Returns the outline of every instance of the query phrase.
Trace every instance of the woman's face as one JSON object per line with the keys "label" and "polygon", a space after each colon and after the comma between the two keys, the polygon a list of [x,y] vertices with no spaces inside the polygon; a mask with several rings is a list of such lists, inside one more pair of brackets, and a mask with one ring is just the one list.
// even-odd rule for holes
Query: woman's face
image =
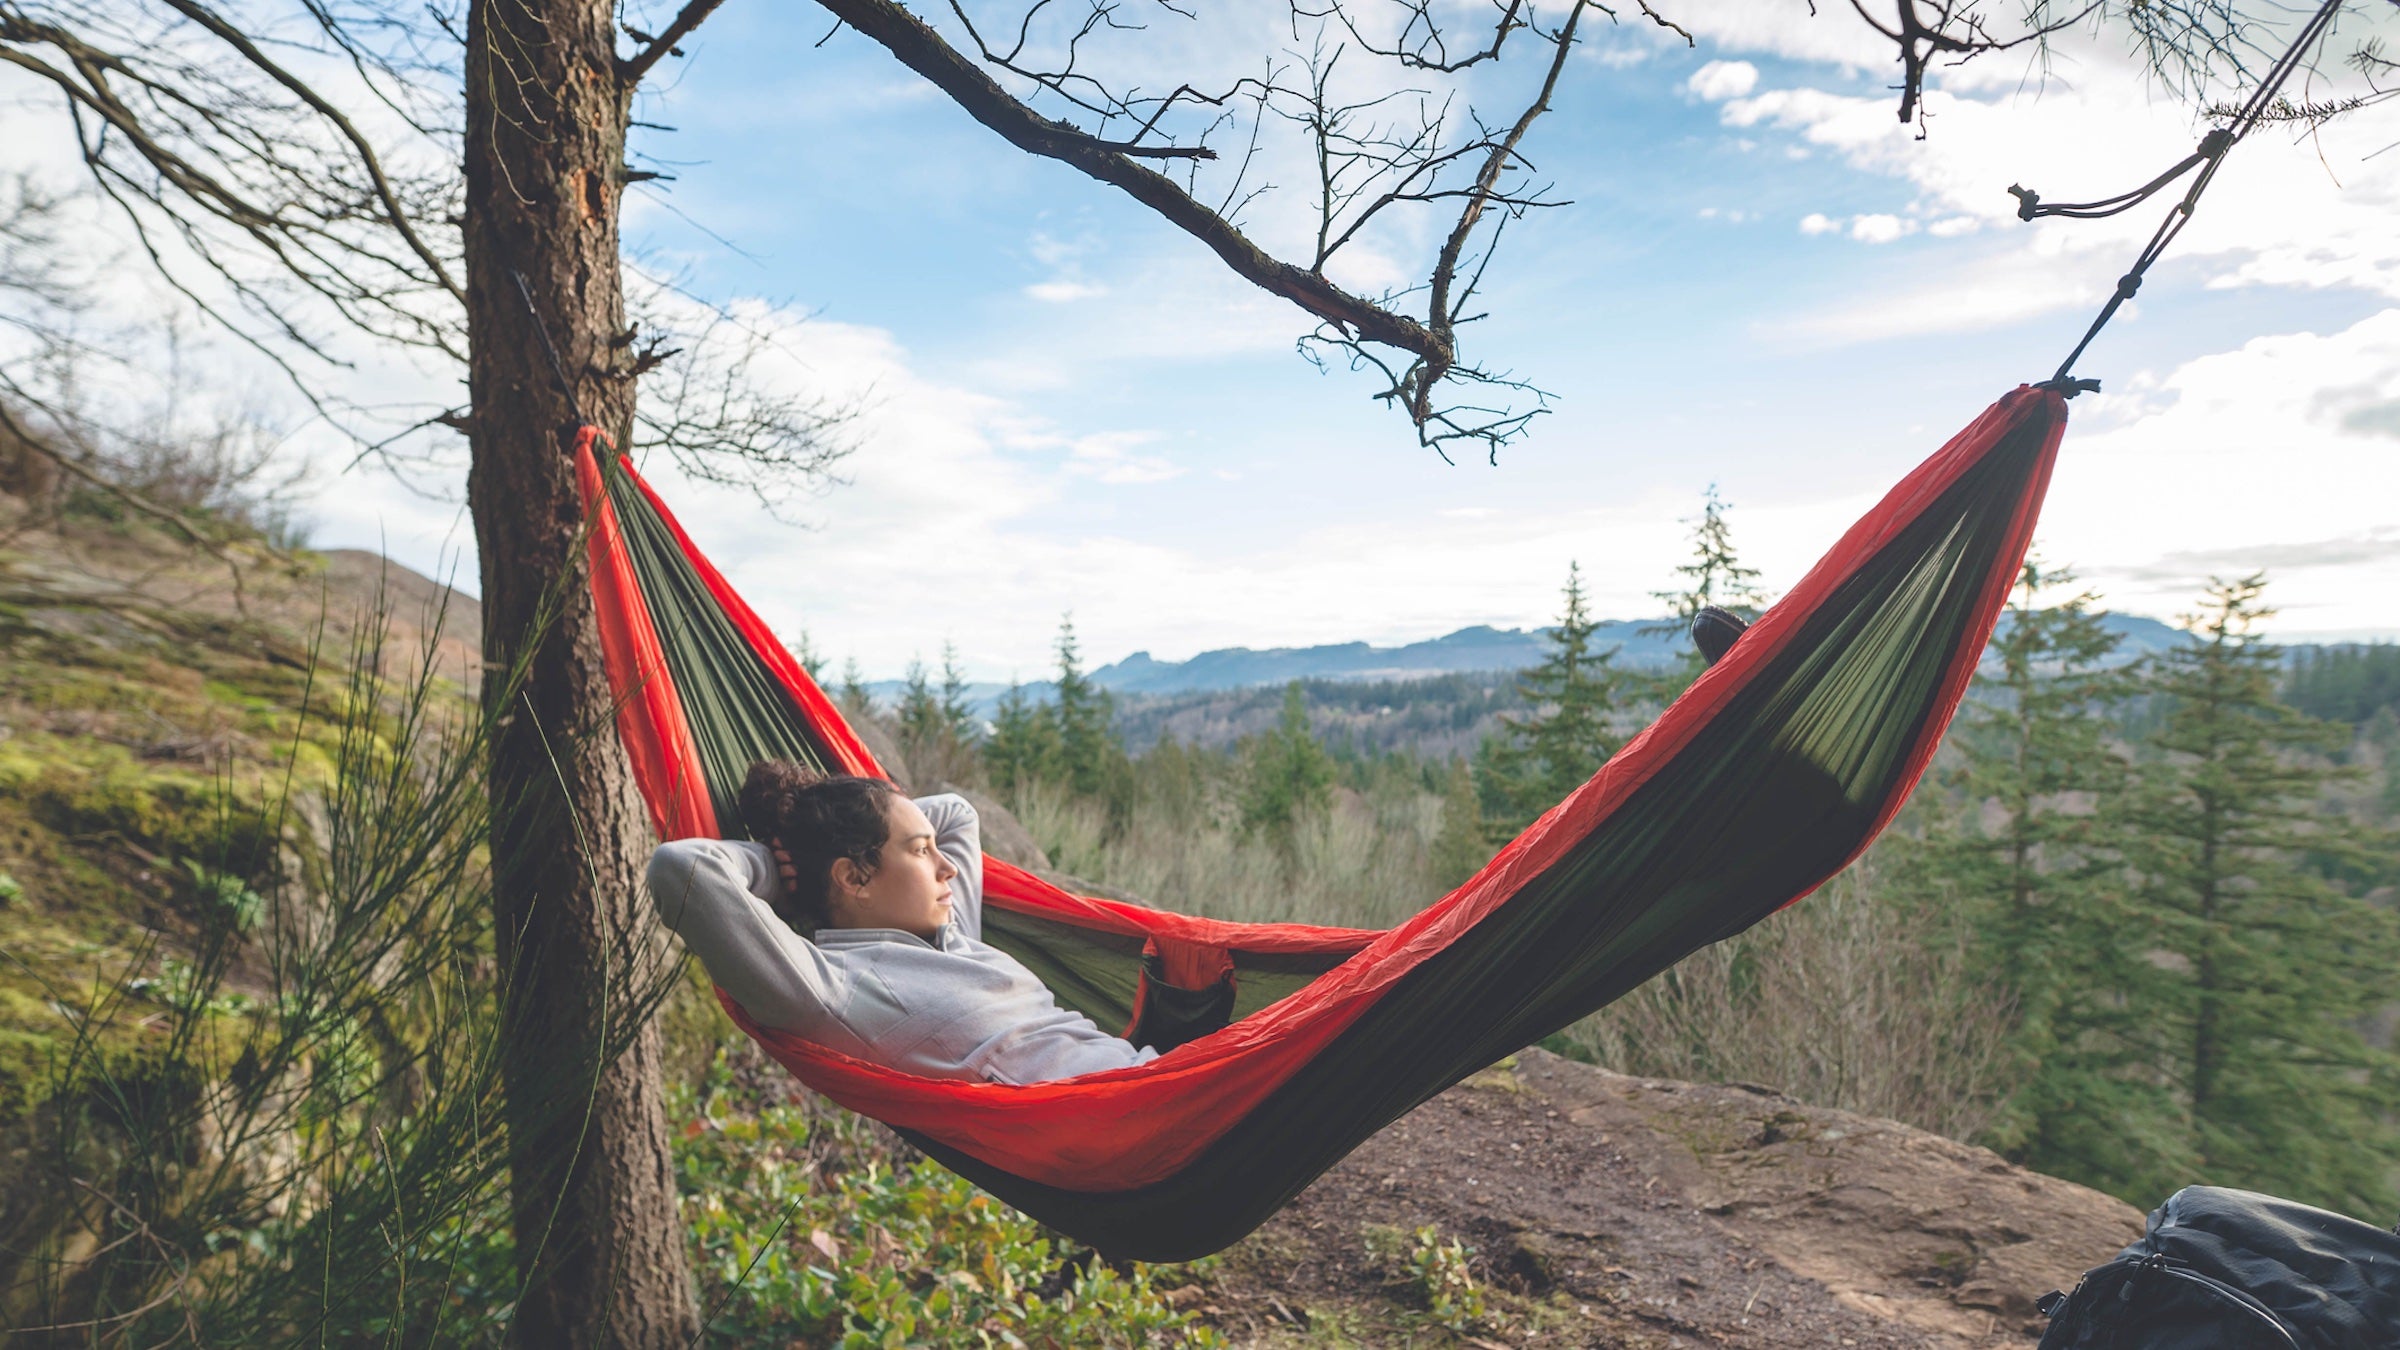
{"label": "woman's face", "polygon": [[949,883],[958,870],[935,846],[934,830],[920,809],[907,798],[893,793],[886,810],[888,834],[871,875],[846,858],[831,864],[829,895],[831,926],[839,928],[882,928],[909,932],[930,941],[951,916],[952,898]]}

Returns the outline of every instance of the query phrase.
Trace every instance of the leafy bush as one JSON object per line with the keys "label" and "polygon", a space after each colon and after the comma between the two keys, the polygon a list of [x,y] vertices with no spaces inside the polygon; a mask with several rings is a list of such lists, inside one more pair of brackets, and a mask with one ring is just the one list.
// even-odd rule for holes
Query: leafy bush
{"label": "leafy bush", "polygon": [[1767,1083],[1808,1102],[1902,1121],[1955,1138],[1971,1138],[1990,1121],[2010,1086],[2004,1052],[2012,1011],[2009,995],[1980,970],[1957,927],[1892,893],[1869,856],[1805,902],[1756,927],[1708,947],[1546,1043],[1549,1048],[1626,1073],[1687,1080]]}
{"label": "leafy bush", "polygon": [[1443,1240],[1435,1228],[1428,1226],[1415,1229],[1409,1259],[1410,1269],[1434,1321],[1452,1331],[1463,1332],[1482,1322],[1487,1314],[1485,1290],[1471,1271],[1472,1250],[1456,1239]]}
{"label": "leafy bush", "polygon": [[1456,1238],[1444,1239],[1436,1227],[1428,1225],[1409,1230],[1373,1223],[1360,1230],[1369,1267],[1380,1272],[1388,1288],[1423,1306],[1432,1323],[1462,1335],[1492,1321],[1486,1286],[1473,1274],[1474,1249]]}
{"label": "leafy bush", "polygon": [[[228,777],[215,794],[120,764],[89,774],[54,773],[36,783],[35,801],[57,815],[184,859],[207,920],[190,936],[153,935],[151,945],[81,988],[44,982],[63,1025],[44,1110],[23,1153],[24,1179],[0,1199],[26,1208],[0,1217],[25,1237],[0,1250],[0,1314],[20,1344],[499,1346],[519,1290],[508,1224],[508,1174],[497,1051],[510,1027],[492,990],[485,721],[437,675],[430,641],[417,667],[383,678],[382,622],[369,621],[335,689],[307,688],[288,752],[328,746],[324,781],[287,771],[271,779],[287,790],[258,800]],[[661,974],[629,964],[606,993],[627,1033],[599,1053],[616,1054],[657,1001]],[[583,1111],[591,1065],[563,1062],[536,1110]],[[110,1056],[103,1036],[128,1024],[145,1028],[138,1055]]]}
{"label": "leafy bush", "polygon": [[928,1161],[894,1161],[860,1137],[866,1129],[855,1118],[788,1105],[767,1105],[750,1114],[731,1109],[727,1095],[713,1094],[695,1111],[688,1097],[678,1105],[692,1116],[675,1141],[674,1155],[711,1338],[728,1346],[805,1342],[854,1348],[894,1346],[1130,1347],[1218,1345],[1215,1334],[1166,1302],[1142,1266],[1123,1273],[1049,1236],[1041,1227]]}

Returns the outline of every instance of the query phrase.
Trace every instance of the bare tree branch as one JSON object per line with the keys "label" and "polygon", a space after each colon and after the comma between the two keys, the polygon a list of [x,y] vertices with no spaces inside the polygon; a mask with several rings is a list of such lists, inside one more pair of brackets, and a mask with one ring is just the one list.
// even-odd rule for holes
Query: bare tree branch
{"label": "bare tree branch", "polygon": [[251,40],[210,9],[191,0],[164,0],[169,6],[209,32],[297,98],[339,133],[368,173],[385,222],[401,237],[435,280],[455,300],[464,304],[464,292],[445,264],[419,233],[409,211],[402,205],[374,147],[346,115],[258,48]]}
{"label": "bare tree branch", "polygon": [[618,61],[617,76],[620,84],[628,88],[638,85],[647,73],[668,54],[681,54],[677,44],[687,37],[722,4],[725,0],[690,0],[664,30],[656,38],[628,29],[629,35],[645,45],[635,55]]}
{"label": "bare tree branch", "polygon": [[[324,316],[379,338],[461,357],[456,241],[447,228],[428,229],[455,212],[456,175],[437,171],[395,177],[374,138],[257,38],[201,0],[156,0],[156,10],[104,6],[85,0],[0,0],[0,67],[36,79],[58,98],[77,133],[78,149],[96,187],[123,212],[159,274],[212,319],[278,364],[323,412],[332,412],[286,355],[296,349],[324,362],[338,361],[311,330]],[[334,43],[326,53],[350,64],[389,106],[412,97],[413,71],[371,64],[357,44]],[[320,32],[339,33],[342,24],[311,0],[303,8]]]}
{"label": "bare tree branch", "polygon": [[1237,275],[1363,340],[1400,348],[1446,364],[1451,358],[1449,343],[1425,325],[1342,290],[1319,273],[1277,260],[1172,180],[1131,160],[1123,147],[1100,140],[1067,123],[1051,120],[1016,99],[921,20],[890,0],[820,0],[826,8],[948,94],[973,117],[1024,151],[1067,163],[1098,180],[1116,186],[1210,248]]}

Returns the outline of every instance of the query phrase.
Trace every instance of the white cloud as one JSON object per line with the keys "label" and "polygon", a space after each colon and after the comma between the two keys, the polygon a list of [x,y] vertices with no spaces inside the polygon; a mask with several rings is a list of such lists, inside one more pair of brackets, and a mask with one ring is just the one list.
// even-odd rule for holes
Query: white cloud
{"label": "white cloud", "polygon": [[[1867,289],[1856,298],[1797,315],[1762,320],[1755,329],[1763,337],[1807,343],[1881,341],[1937,333],[1954,333],[2001,327],[2060,310],[2096,306],[2106,297],[2122,264],[2122,260],[2024,250],[1976,260],[1966,276],[1950,265],[1932,268],[1930,280],[1895,274],[1887,284]],[[2114,322],[2129,325],[2140,320],[2139,304],[2123,308]]]}
{"label": "white cloud", "polygon": [[1049,304],[1062,304],[1105,296],[1109,292],[1105,286],[1092,283],[1060,279],[1029,285],[1023,289],[1029,298]]}
{"label": "white cloud", "polygon": [[1852,239],[1872,244],[1889,243],[1915,232],[1918,227],[1916,222],[1886,213],[1857,215],[1851,222],[1849,234]]}
{"label": "white cloud", "polygon": [[1757,85],[1759,72],[1756,66],[1746,61],[1712,60],[1703,65],[1687,79],[1686,88],[1691,94],[1705,101],[1716,102],[1748,95]]}
{"label": "white cloud", "polygon": [[1152,431],[1098,433],[1066,440],[1066,469],[1106,484],[1119,485],[1157,483],[1180,476],[1185,471],[1167,457],[1135,453],[1138,447],[1154,443],[1159,437]]}
{"label": "white cloud", "polygon": [[2131,382],[2127,393],[2078,399],[2041,531],[2044,551],[2102,587],[2118,607],[2165,615],[2189,610],[2207,577],[2266,569],[2280,627],[2298,631],[2390,627],[2393,594],[2400,589],[2400,526],[2392,511],[2400,496],[2400,459],[2375,414],[2400,386],[2400,309],[2394,307],[2331,335],[2293,334],[2259,338],[2237,350],[2192,360],[2160,379]]}
{"label": "white cloud", "polygon": [[1799,228],[1802,233],[1809,235],[1819,235],[1838,232],[1841,228],[1840,223],[1822,213],[1811,213],[1800,220]]}
{"label": "white cloud", "polygon": [[[2192,108],[2148,94],[2114,54],[2069,48],[2061,60],[2101,68],[2109,77],[2079,88],[2057,83],[2028,94],[1990,66],[1938,73],[1928,99],[1930,134],[1896,122],[1889,93],[1853,94],[1801,83],[1763,88],[1722,102],[1719,121],[1745,138],[1779,132],[1790,137],[1785,149],[1828,152],[1851,170],[1906,187],[1915,198],[1899,211],[1849,218],[1850,234],[1863,242],[1886,242],[1920,230],[1942,240],[1979,236],[1932,284],[1894,288],[1879,299],[1786,326],[1865,336],[2002,324],[2094,300],[2156,226],[2182,185],[2114,219],[2018,221],[2007,185],[2023,182],[2054,202],[2100,197],[2146,181],[2190,151],[2201,133]],[[2170,257],[2178,265],[2198,264],[2196,284],[2211,287],[2344,288],[2400,298],[2400,156],[2381,154],[2397,134],[2388,111],[2372,110],[2324,127],[2302,143],[2273,130],[2254,135],[2231,156]],[[1829,234],[1844,218],[1817,212],[1802,227]],[[1726,38],[1730,50],[1758,49]]]}

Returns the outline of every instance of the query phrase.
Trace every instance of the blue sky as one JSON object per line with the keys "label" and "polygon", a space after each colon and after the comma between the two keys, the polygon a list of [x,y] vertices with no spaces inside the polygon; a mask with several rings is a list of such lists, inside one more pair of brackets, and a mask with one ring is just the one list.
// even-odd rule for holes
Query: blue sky
{"label": "blue sky", "polygon": [[[780,522],[743,495],[658,473],[690,529],[777,627],[882,677],[952,641],[975,677],[1039,676],[1060,615],[1071,611],[1094,665],[1144,648],[1167,660],[1216,646],[1419,640],[1472,623],[1547,623],[1570,560],[1579,561],[1603,616],[1653,613],[1707,485],[1731,500],[1736,537],[1772,586],[1788,585],[1890,483],[2009,386],[2048,375],[2157,218],[2020,224],[2005,187],[2021,180],[2054,199],[2108,194],[2142,181],[2189,150],[2204,125],[2106,41],[2070,40],[2045,78],[2010,56],[1936,74],[1924,139],[1894,120],[1890,64],[1851,15],[1787,0],[1715,0],[1692,9],[1696,47],[1632,24],[1594,33],[1527,149],[1568,205],[1511,228],[1468,354],[1554,391],[1556,407],[1497,462],[1443,463],[1375,402],[1368,375],[1316,371],[1292,351],[1306,317],[1234,279],[1203,249],[1109,187],[1011,149],[875,47],[809,8],[733,0],[639,107],[642,162],[676,177],[629,200],[627,238],[645,268],[775,335],[764,379],[859,407],[846,485],[791,504]],[[2281,635],[2400,635],[2400,151],[2400,102],[2305,138],[2264,132],[2238,150],[2178,249],[2080,367],[2108,391],[2079,401],[2038,547],[2126,609],[2172,618],[2210,575],[2267,567]],[[466,545],[455,502],[398,494],[363,471],[317,478],[308,507],[320,545],[380,546],[429,571]],[[1181,27],[1170,15],[1105,57],[1142,77],[1232,70],[1293,45],[1280,5],[1242,2]],[[1425,253],[1424,228],[1389,231],[1343,281],[1415,275]],[[1246,217],[1263,243],[1289,257],[1302,213],[1285,191]],[[1527,73],[1513,65],[1460,91],[1488,95]]]}
{"label": "blue sky", "polygon": [[[1693,50],[1632,28],[1603,33],[1573,69],[1534,156],[1572,206],[1533,216],[1505,248],[1473,350],[1559,394],[1555,410],[1498,463],[1448,465],[1414,446],[1363,375],[1317,373],[1291,352],[1301,317],[1217,271],[1213,258],[1110,189],[1011,150],[852,34],[806,49],[823,32],[789,13],[734,6],[719,16],[651,117],[680,129],[643,147],[679,173],[663,199],[724,242],[655,207],[639,213],[643,253],[705,296],[761,295],[813,310],[816,326],[873,329],[908,376],[1017,425],[985,437],[996,492],[978,506],[924,491],[921,523],[902,506],[858,531],[839,524],[862,495],[909,496],[908,451],[862,427],[858,483],[801,509],[824,529],[783,535],[732,519],[741,504],[707,492],[699,521],[782,621],[881,673],[951,637],[980,674],[1038,671],[1057,614],[1072,610],[1095,660],[1143,647],[1169,658],[1214,645],[1420,639],[1468,622],[1533,623],[1549,617],[1568,560],[1583,562],[1604,613],[1640,613],[1679,560],[1681,524],[1712,480],[1736,506],[1737,533],[1774,582],[1787,582],[1888,482],[2009,384],[2048,373],[2154,215],[2104,225],[2018,224],[2003,189],[2021,178],[2057,196],[2113,191],[2172,161],[2196,135],[2194,118],[2104,49],[2072,54],[2048,86],[2019,93],[2022,68],[1996,66],[1935,93],[1930,137],[1917,142],[1893,120],[1886,72],[1846,19],[1723,27]],[[2324,200],[2363,216],[2393,203],[2391,166],[2359,157],[2397,132],[2389,118],[2331,149],[2357,164],[2299,166],[2320,148],[2262,135],[2224,175],[2202,225],[2084,365],[2113,391],[2082,403],[2046,548],[2126,607],[2172,615],[2210,572],[2270,565],[2288,633],[2400,630],[2397,441],[2368,431],[2175,453],[2177,433],[2232,425],[2198,395],[2257,394],[2248,428],[2289,440],[2290,382],[2332,363],[2353,386],[2393,391],[2393,251],[2317,218]],[[2309,198],[2278,214],[2256,198],[2296,179]],[[2276,274],[2259,258],[2269,244],[2301,259]]]}

